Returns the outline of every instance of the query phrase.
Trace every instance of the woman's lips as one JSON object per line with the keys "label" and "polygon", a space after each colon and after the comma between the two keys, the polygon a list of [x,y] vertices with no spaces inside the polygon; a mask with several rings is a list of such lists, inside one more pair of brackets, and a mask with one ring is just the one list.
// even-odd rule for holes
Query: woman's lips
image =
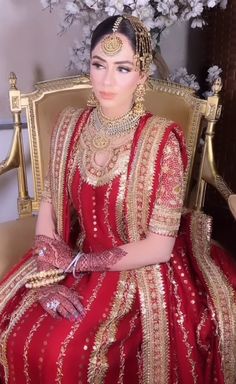
{"label": "woman's lips", "polygon": [[102,98],[105,99],[110,100],[114,98],[115,94],[110,92],[106,92],[100,91],[102,92],[99,92]]}

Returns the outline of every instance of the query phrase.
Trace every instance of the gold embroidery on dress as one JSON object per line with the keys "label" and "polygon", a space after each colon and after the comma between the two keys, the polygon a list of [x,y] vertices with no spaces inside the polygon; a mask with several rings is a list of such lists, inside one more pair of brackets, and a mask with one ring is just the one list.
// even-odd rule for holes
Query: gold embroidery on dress
{"label": "gold embroidery on dress", "polygon": [[[169,355],[169,347],[168,318],[166,304],[164,294],[165,293],[161,267],[156,265],[136,270],[141,307],[143,335],[143,343],[142,347],[143,361],[143,382],[152,384],[157,383],[168,383],[169,365],[168,357]],[[135,157],[132,164],[131,174],[129,176],[126,202],[128,209],[128,215],[127,219],[129,240],[134,241],[139,240],[146,233],[148,226],[149,208],[151,195],[153,190],[153,184],[155,173],[155,164],[160,144],[166,129],[171,124],[166,119],[154,117],[149,120],[140,137]]]}
{"label": "gold embroidery on dress", "polygon": [[202,328],[206,327],[205,326],[205,323],[209,315],[209,309],[207,308],[205,308],[201,316],[201,318],[196,330],[197,338],[198,345],[199,345],[202,350],[206,351],[206,352],[210,350],[211,347],[209,342],[208,345],[206,345],[202,344],[200,335],[201,333]]}
{"label": "gold embroidery on dress", "polygon": [[34,334],[40,326],[43,321],[48,315],[47,313],[42,314],[37,321],[32,327],[27,338],[26,339],[24,346],[23,361],[24,359],[24,371],[26,382],[28,384],[31,382],[31,378],[30,380],[28,369],[29,369],[28,357],[28,353],[30,345],[31,342],[34,335]]}
{"label": "gold embroidery on dress", "polygon": [[16,273],[14,273],[12,278],[7,279],[6,283],[1,284],[0,295],[0,315],[3,310],[5,306],[9,301],[16,293],[25,283],[28,278],[29,275],[37,271],[37,267],[35,258],[31,258],[23,264],[23,266],[18,269]]}
{"label": "gold embroidery on dress", "polygon": [[23,299],[12,314],[11,317],[10,321],[7,328],[2,333],[0,337],[0,363],[3,365],[4,369],[5,378],[5,383],[7,384],[9,379],[9,372],[7,354],[7,344],[9,335],[18,322],[24,314],[36,300],[37,300],[36,295],[34,290],[30,290],[23,298]]}
{"label": "gold embroidery on dress", "polygon": [[128,242],[127,234],[126,233],[125,219],[124,208],[125,196],[127,177],[127,168],[122,173],[119,180],[119,186],[118,193],[116,201],[116,226],[120,237],[123,242],[126,243]]}
{"label": "gold embroidery on dress", "polygon": [[112,230],[111,227],[109,219],[109,200],[112,188],[112,183],[109,183],[109,184],[106,191],[105,195],[104,206],[104,221],[106,225],[106,227],[108,231],[108,236],[111,238],[112,242],[112,246],[115,247],[117,246],[117,242]]}
{"label": "gold embroidery on dress", "polygon": [[150,221],[149,226],[149,231],[155,233],[163,235],[172,236],[177,236],[181,216],[182,208],[181,210],[180,208],[178,213],[177,208],[174,212],[173,209],[161,206],[157,204],[155,204]]}
{"label": "gold embroidery on dress", "polygon": [[136,286],[133,272],[129,271],[122,271],[119,280],[117,287],[117,293],[115,296],[111,311],[106,320],[101,325],[96,335],[92,353],[90,357],[88,371],[88,383],[93,384],[102,384],[109,366],[107,356],[108,349],[116,340],[116,334],[119,320],[131,309],[136,291]]}
{"label": "gold embroidery on dress", "polygon": [[179,144],[176,137],[172,131],[169,135],[168,140],[164,148],[161,161],[159,181],[159,185],[156,199],[149,223],[149,230],[152,232],[164,235],[172,236],[176,236],[179,228],[184,196],[183,179],[184,175],[183,166]]}
{"label": "gold embroidery on dress", "polygon": [[[64,189],[65,178],[60,175],[67,175],[66,168],[66,162],[71,141],[71,139],[74,133],[76,125],[81,114],[82,114],[82,110],[69,107],[63,112],[58,121],[57,129],[53,132],[51,144],[51,156],[50,160],[53,165],[53,168],[51,172],[51,183],[53,186],[51,191],[52,193],[52,200],[56,215],[57,219],[57,233],[63,237],[63,211]],[[81,129],[85,123],[86,119],[88,115],[89,111],[84,111],[82,117],[80,124],[76,133],[78,137]]]}
{"label": "gold embroidery on dress", "polygon": [[[57,374],[55,382],[59,384],[61,384],[63,376],[63,363],[67,348],[70,342],[74,339],[75,335],[79,328],[81,323],[81,320],[77,320],[66,337],[61,346],[59,356],[57,362],[56,361],[57,367]],[[101,288],[103,282],[106,275],[105,271],[104,273],[103,273],[99,276],[97,284],[93,290],[93,291],[85,307],[85,311],[87,314],[89,310],[90,312],[91,306],[92,304],[96,297],[97,297],[99,289]]]}
{"label": "gold embroidery on dress", "polygon": [[215,307],[216,315],[218,322],[218,326],[220,345],[220,350],[222,358],[222,366],[224,374],[224,380],[225,384],[233,384],[236,380],[236,372],[235,368],[236,364],[236,335],[235,331],[236,327],[236,306],[233,289],[230,285],[223,273],[210,257],[210,247],[211,221],[210,217],[200,212],[194,212],[191,221],[191,239],[193,246],[193,250],[194,256],[200,268],[205,280]]}
{"label": "gold embroidery on dress", "polygon": [[168,265],[169,279],[173,287],[174,291],[174,297],[176,298],[177,304],[177,316],[176,320],[182,332],[183,336],[183,341],[185,345],[186,349],[186,356],[188,360],[194,384],[198,384],[198,376],[196,372],[196,363],[193,359],[192,355],[192,351],[193,347],[192,348],[191,344],[188,339],[189,332],[187,331],[187,327],[185,326],[186,314],[184,314],[181,308],[182,304],[182,301],[180,296],[178,292],[178,289],[176,280],[174,279],[173,272],[172,268]]}
{"label": "gold embroidery on dress", "polygon": [[150,200],[153,187],[153,181],[155,173],[155,166],[156,158],[160,144],[166,128],[170,125],[170,122],[163,118],[153,117],[147,122],[146,126],[142,132],[138,145],[135,157],[132,164],[132,168],[129,176],[128,183],[127,194],[128,218],[127,216],[129,239],[136,242],[139,238],[147,232],[148,219]]}
{"label": "gold embroidery on dress", "polygon": [[76,241],[76,245],[79,251],[83,252],[83,244],[86,236],[84,227],[83,220],[81,198],[82,179],[80,177],[79,184],[77,194],[77,199],[79,207],[78,214],[78,218],[80,226],[80,232]]}
{"label": "gold embroidery on dress", "polygon": [[[86,237],[85,232],[83,221],[83,218],[81,206],[81,196],[82,180],[80,176],[79,181],[79,183],[77,191],[77,197],[76,195],[77,201],[76,207],[77,215],[77,219],[79,224],[79,228],[80,230],[78,236],[76,240],[76,246],[79,251],[83,251],[83,243]],[[75,151],[74,151],[69,160],[69,168],[68,185],[68,189],[71,200],[72,202],[73,200],[72,191],[73,185],[73,181],[78,165],[75,157],[76,153]]]}
{"label": "gold embroidery on dress", "polygon": [[168,323],[167,306],[166,304],[164,286],[160,264],[153,266],[142,268],[136,271],[141,309],[142,319],[143,342],[142,344],[143,366],[143,382],[150,384],[165,384],[169,383],[169,353],[170,345]]}
{"label": "gold embroidery on dress", "polygon": [[123,384],[124,373],[125,369],[125,359],[126,357],[124,345],[127,340],[131,335],[135,328],[135,321],[137,320],[139,313],[140,312],[136,312],[134,316],[131,319],[129,323],[129,331],[127,335],[122,341],[120,345],[120,363],[119,376],[117,384]]}

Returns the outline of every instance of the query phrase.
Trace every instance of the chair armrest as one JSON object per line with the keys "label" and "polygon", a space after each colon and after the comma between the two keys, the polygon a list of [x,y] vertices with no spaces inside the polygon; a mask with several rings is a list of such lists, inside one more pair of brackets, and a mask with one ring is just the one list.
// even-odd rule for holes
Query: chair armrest
{"label": "chair armrest", "polygon": [[0,279],[17,263],[32,246],[35,232],[36,216],[28,216],[30,217],[20,218],[16,220],[3,223],[0,224]]}

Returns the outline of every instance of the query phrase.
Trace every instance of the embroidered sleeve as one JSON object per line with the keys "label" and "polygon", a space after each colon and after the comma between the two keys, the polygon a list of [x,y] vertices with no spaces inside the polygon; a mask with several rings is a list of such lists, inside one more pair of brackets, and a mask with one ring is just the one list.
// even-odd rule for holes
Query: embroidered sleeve
{"label": "embroidered sleeve", "polygon": [[51,191],[50,182],[49,173],[48,173],[44,180],[44,189],[42,193],[41,201],[43,201],[51,203],[52,201],[51,195]]}
{"label": "embroidered sleeve", "polygon": [[151,216],[149,227],[149,231],[155,233],[168,236],[176,236],[178,231],[180,220],[183,203],[183,164],[182,162],[179,144],[174,134],[172,132],[164,149],[161,164],[160,185],[155,204]]}

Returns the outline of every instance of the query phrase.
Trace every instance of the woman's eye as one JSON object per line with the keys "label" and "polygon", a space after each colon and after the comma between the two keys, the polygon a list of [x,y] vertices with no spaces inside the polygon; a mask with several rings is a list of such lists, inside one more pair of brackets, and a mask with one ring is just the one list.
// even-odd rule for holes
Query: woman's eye
{"label": "woman's eye", "polygon": [[103,68],[105,67],[101,64],[97,62],[93,62],[92,65],[93,66],[98,69]]}
{"label": "woman's eye", "polygon": [[119,72],[126,73],[130,72],[132,70],[130,68],[121,66],[117,66],[119,67],[117,68]]}

